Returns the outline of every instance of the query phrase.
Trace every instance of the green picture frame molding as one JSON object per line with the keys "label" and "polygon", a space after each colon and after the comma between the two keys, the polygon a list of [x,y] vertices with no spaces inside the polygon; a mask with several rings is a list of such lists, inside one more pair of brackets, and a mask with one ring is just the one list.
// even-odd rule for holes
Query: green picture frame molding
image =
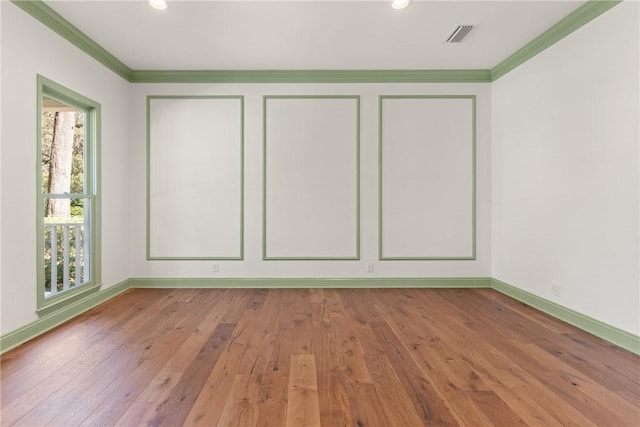
{"label": "green picture frame molding", "polygon": [[[477,104],[476,95],[380,95],[378,99],[378,259],[381,261],[472,261],[477,259],[477,198],[476,193],[477,179],[476,174],[477,128],[476,124],[477,108]],[[471,170],[472,180],[471,184],[472,194],[471,208],[472,228],[471,245],[472,243],[472,255],[466,256],[384,256],[383,251],[383,101],[386,99],[469,99],[472,103],[472,116],[471,120],[472,132],[472,155]]]}
{"label": "green picture frame molding", "polygon": [[[243,95],[148,95],[146,98],[146,259],[150,261],[189,261],[202,260],[221,261],[225,260],[234,261],[240,261],[244,260],[245,228],[244,230],[245,207],[245,134],[245,104]],[[155,99],[232,99],[240,101],[240,169],[239,173],[240,187],[240,204],[239,209],[240,213],[239,230],[239,254],[226,256],[184,256],[178,257],[156,256],[152,256],[150,252],[151,248],[151,199],[150,201],[151,190],[151,102]]]}
{"label": "green picture frame molding", "polygon": [[[262,261],[349,261],[360,260],[361,248],[361,221],[360,217],[361,213],[361,174],[360,170],[361,156],[360,147],[361,131],[361,127],[360,95],[263,95],[263,151],[262,196],[263,204],[262,215]],[[320,257],[314,256],[284,257],[276,257],[267,255],[267,113],[267,104],[269,99],[274,100],[292,99],[294,100],[305,99],[309,100],[316,99],[351,99],[356,101],[355,109],[356,131],[356,193],[355,197],[356,215],[356,234],[355,238],[356,248],[356,255],[349,257],[335,256],[337,257],[327,256]]]}

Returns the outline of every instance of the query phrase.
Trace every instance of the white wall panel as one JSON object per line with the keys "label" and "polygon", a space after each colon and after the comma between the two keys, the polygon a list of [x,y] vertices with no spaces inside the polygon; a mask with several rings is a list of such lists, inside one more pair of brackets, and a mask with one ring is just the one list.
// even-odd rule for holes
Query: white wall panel
{"label": "white wall panel", "polygon": [[148,207],[148,258],[204,259],[217,259],[242,258],[243,172],[243,101],[241,97],[222,98],[218,97],[150,97],[148,107],[149,130],[148,141],[148,176],[149,180]]}
{"label": "white wall panel", "polygon": [[319,258],[345,259],[358,259],[359,252],[359,97],[265,97],[264,164],[264,259],[278,258],[299,259]]}
{"label": "white wall panel", "polygon": [[457,259],[474,258],[475,252],[475,97],[383,96],[380,102],[380,146],[381,166],[380,184],[381,190],[380,201],[381,259]]}

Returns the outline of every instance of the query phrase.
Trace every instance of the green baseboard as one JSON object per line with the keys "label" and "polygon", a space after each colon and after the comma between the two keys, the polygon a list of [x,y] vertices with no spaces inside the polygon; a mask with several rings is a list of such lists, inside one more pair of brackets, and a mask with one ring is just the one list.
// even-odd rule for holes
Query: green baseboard
{"label": "green baseboard", "polygon": [[491,279],[491,288],[547,314],[612,343],[627,350],[640,355],[640,337],[575,311],[496,279]]}
{"label": "green baseboard", "polygon": [[491,278],[487,277],[473,278],[290,278],[285,278],[131,278],[130,283],[132,288],[489,288],[491,284]]}
{"label": "green baseboard", "polygon": [[493,278],[485,277],[460,278],[288,278],[131,278],[89,296],[57,312],[49,314],[12,332],[0,337],[0,354],[28,341],[131,288],[318,288],[491,288],[547,314],[619,346],[636,354],[640,354],[640,337],[607,324]]}
{"label": "green baseboard", "polygon": [[108,300],[130,288],[129,279],[115,285],[90,295],[58,311],[46,315],[18,329],[0,337],[0,354],[16,347],[70,320],[84,312]]}

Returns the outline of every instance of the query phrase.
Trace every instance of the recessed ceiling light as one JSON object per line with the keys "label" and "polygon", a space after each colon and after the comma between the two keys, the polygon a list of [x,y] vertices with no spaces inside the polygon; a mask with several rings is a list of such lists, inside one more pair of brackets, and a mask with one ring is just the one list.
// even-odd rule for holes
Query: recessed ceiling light
{"label": "recessed ceiling light", "polygon": [[412,2],[412,0],[392,0],[392,8],[395,9],[403,9],[409,6]]}
{"label": "recessed ceiling light", "polygon": [[149,0],[148,2],[150,6],[154,8],[159,10],[163,10],[167,8],[167,4],[166,0]]}

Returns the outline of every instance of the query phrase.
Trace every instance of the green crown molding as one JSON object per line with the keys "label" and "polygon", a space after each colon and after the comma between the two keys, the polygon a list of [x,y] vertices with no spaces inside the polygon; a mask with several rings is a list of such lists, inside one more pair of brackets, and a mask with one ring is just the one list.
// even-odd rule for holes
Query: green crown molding
{"label": "green crown molding", "polygon": [[129,82],[132,70],[125,64],[85,34],[41,0],[10,0],[14,4],[57,33],[65,39],[96,60]]}
{"label": "green crown molding", "polygon": [[590,0],[523,47],[491,69],[459,70],[133,70],[98,44],[41,0],[10,0],[17,6],[126,80],[132,83],[488,83],[496,80],[616,5],[623,0]]}
{"label": "green crown molding", "polygon": [[589,0],[583,5],[552,26],[540,35],[531,41],[491,69],[491,81],[495,81],[501,77],[538,54],[594,19],[621,2],[623,0]]}
{"label": "green crown molding", "polygon": [[186,70],[165,71],[155,70],[134,70],[130,77],[130,82],[135,83],[468,83],[491,82],[491,70],[194,70],[190,71]]}

